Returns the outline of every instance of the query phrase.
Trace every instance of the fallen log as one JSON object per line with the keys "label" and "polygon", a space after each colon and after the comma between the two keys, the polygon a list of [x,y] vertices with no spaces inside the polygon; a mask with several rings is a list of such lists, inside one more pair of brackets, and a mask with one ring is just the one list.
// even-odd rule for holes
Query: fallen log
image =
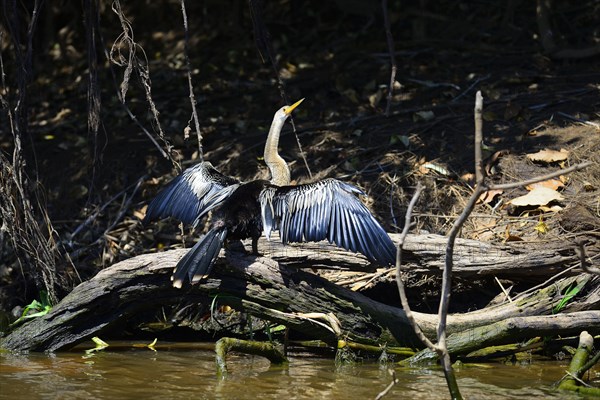
{"label": "fallen log", "polygon": [[[585,395],[585,394],[598,396],[600,395],[600,388],[592,388],[585,386],[581,386],[583,376],[586,371],[585,367],[592,353],[594,346],[594,340],[591,334],[584,330],[580,335],[580,339],[578,347],[572,359],[567,371],[567,375],[562,379],[558,385],[558,390],[568,390],[578,392]],[[596,320],[600,319],[600,315]]]}
{"label": "fallen log", "polygon": [[[145,310],[178,303],[184,297],[191,301],[208,302],[211,294],[222,293],[234,308],[247,310],[257,317],[284,323],[294,329],[330,342],[338,339],[330,331],[309,320],[285,316],[291,313],[332,312],[339,318],[343,327],[351,332],[350,338],[360,342],[393,341],[395,336],[416,344],[417,342],[402,310],[378,303],[360,294],[335,285],[311,273],[281,266],[272,260],[229,251],[225,263],[222,257],[217,263],[210,278],[198,285],[181,290],[173,288],[169,278],[173,268],[187,250],[175,250],[161,253],[141,255],[118,263],[100,272],[93,278],[79,285],[46,315],[31,321],[0,340],[0,347],[13,350],[53,351],[67,348],[94,335],[109,335],[112,329],[122,327],[128,319]],[[386,334],[372,314],[378,315],[383,321],[388,316],[399,323],[394,328],[393,334]]]}
{"label": "fallen log", "polygon": [[[565,269],[565,267],[579,262],[575,244],[565,241],[535,244],[526,242],[512,242],[504,244],[498,244],[458,238],[455,244],[453,275],[460,278],[495,277],[525,282],[539,282]],[[360,254],[349,252],[324,242],[282,245],[276,237],[269,242],[262,237],[259,241],[259,250],[264,256],[291,266],[302,268],[328,269],[356,271],[363,273],[374,268],[366,258]],[[403,268],[413,274],[441,275],[444,265],[447,240],[445,236],[431,234],[409,235],[404,242]],[[600,252],[600,246],[596,243],[587,247],[588,257],[592,257]],[[582,271],[578,269],[569,272],[566,276],[578,274]],[[394,242],[398,241],[400,234],[390,234]],[[383,276],[385,272],[394,272],[394,267],[378,273]],[[335,277],[327,275],[329,280],[335,281]],[[244,245],[249,249],[249,240]],[[390,282],[395,278],[391,274]]]}
{"label": "fallen log", "polygon": [[226,358],[227,354],[231,351],[241,352],[247,354],[262,356],[268,359],[271,363],[278,364],[289,362],[284,354],[282,349],[272,343],[251,341],[225,337],[218,340],[215,346],[216,361],[218,374],[225,375],[228,371],[227,369]]}
{"label": "fallen log", "polygon": [[[600,310],[590,310],[564,314],[521,317],[516,316],[501,320],[491,324],[454,333],[448,336],[447,345],[449,353],[453,356],[466,355],[471,352],[486,347],[518,342],[528,338],[540,336],[575,336],[583,330],[587,330],[594,334],[600,334]],[[402,362],[408,364],[435,362],[438,357],[437,353],[429,349],[425,349]]]}
{"label": "fallen log", "polygon": [[[79,285],[46,315],[24,325],[0,340],[0,347],[13,350],[51,351],[68,348],[95,335],[107,335],[124,328],[131,318],[145,311],[179,303],[184,298],[206,304],[216,293],[223,294],[233,308],[249,312],[256,317],[281,323],[306,335],[333,343],[337,338],[329,329],[311,319],[294,317],[294,313],[331,313],[339,319],[344,337],[362,343],[420,347],[402,309],[375,301],[363,295],[332,283],[316,275],[264,257],[257,257],[231,251],[223,252],[228,255],[219,259],[211,277],[198,285],[180,290],[171,287],[169,276],[174,266],[187,250],[174,250],[160,253],[142,255],[116,264],[102,271],[90,280]],[[572,303],[576,310],[597,309],[600,305],[600,279],[584,273],[555,282],[517,301],[469,313],[449,316],[449,333],[486,325],[504,318],[550,314],[570,285],[579,284],[583,287]],[[426,335],[434,337],[438,319],[435,315],[416,313],[416,317]],[[305,267],[312,267],[312,259],[306,261]],[[567,304],[565,312],[572,311]]]}

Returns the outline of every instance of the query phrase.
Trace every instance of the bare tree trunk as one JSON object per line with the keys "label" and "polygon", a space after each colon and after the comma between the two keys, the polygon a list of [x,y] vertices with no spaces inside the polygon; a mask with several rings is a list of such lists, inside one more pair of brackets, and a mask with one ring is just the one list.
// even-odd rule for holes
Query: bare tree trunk
{"label": "bare tree trunk", "polygon": [[[34,320],[19,328],[0,341],[0,348],[19,350],[50,351],[68,348],[95,335],[107,335],[118,330],[123,330],[130,318],[149,310],[157,310],[161,307],[180,303],[182,298],[207,303],[216,292],[223,295],[233,308],[245,310],[258,318],[279,322],[307,335],[331,342],[337,339],[331,331],[307,318],[296,318],[293,313],[332,313],[339,319],[344,337],[357,342],[419,347],[419,343],[402,309],[377,302],[363,295],[332,283],[316,275],[264,257],[256,257],[229,251],[225,260],[221,257],[210,279],[197,285],[180,290],[172,287],[169,277],[173,267],[186,250],[176,250],[161,253],[142,255],[116,264],[102,271],[90,280],[79,285],[45,316]],[[585,273],[556,282],[516,302],[470,313],[448,316],[448,332],[452,333],[474,328],[515,316],[547,315],[552,313],[552,308],[562,296],[561,291],[576,281],[584,286],[577,299],[577,310],[597,309],[600,303],[600,279]],[[414,313],[426,336],[434,336],[438,319],[435,315]],[[313,267],[311,259],[304,266]]]}

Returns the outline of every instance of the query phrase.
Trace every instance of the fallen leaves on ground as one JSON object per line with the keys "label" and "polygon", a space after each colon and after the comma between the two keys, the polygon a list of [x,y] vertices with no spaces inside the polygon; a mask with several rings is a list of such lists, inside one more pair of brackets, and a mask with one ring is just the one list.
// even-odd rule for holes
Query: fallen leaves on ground
{"label": "fallen leaves on ground", "polygon": [[494,190],[489,190],[481,194],[477,202],[479,204],[488,204],[493,201],[496,197],[497,196],[503,193],[503,190],[493,189]]}
{"label": "fallen leaves on ground", "polygon": [[544,187],[536,187],[527,194],[522,196],[512,199],[509,203],[515,206],[543,206],[553,201],[559,201],[565,199],[562,195],[555,190]]}
{"label": "fallen leaves on ground", "polygon": [[535,153],[527,154],[527,158],[535,162],[543,162],[547,163],[560,162],[567,160],[569,155],[569,151],[562,149],[560,151],[545,149]]}
{"label": "fallen leaves on ground", "polygon": [[526,186],[526,189],[530,191],[538,187],[543,187],[548,188],[552,190],[557,190],[561,188],[564,188],[564,183],[557,179],[550,179],[545,181],[539,182],[529,185]]}

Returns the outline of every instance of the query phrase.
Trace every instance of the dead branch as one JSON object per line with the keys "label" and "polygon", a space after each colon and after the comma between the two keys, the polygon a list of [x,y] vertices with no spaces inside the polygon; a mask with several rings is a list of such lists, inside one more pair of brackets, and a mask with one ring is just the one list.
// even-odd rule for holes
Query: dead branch
{"label": "dead branch", "polygon": [[[124,66],[125,68],[123,79],[118,96],[121,103],[125,103],[131,75],[133,71],[137,72],[143,90],[160,139],[165,147],[164,151],[159,145],[158,147],[161,153],[165,158],[169,159],[178,172],[181,170],[180,165],[172,158],[172,145],[167,139],[160,123],[159,114],[152,96],[152,86],[148,59],[143,48],[134,40],[133,29],[131,23],[124,14],[119,0],[112,1],[112,11],[118,16],[122,31],[110,50],[109,61],[119,66]],[[121,48],[124,45],[127,49],[127,57],[123,56]],[[136,121],[138,120],[132,114],[129,115]],[[146,129],[145,131],[147,135],[151,136]],[[138,57],[138,51],[143,55]],[[152,141],[157,145],[156,141]]]}
{"label": "dead branch", "polygon": [[417,336],[425,346],[433,350],[435,346],[424,334],[416,321],[409,304],[401,274],[402,254],[405,240],[409,230],[412,225],[412,211],[424,187],[419,183],[415,192],[407,208],[404,227],[397,245],[396,268],[396,281],[402,305],[407,317]]}
{"label": "dead branch", "polygon": [[[474,279],[495,276],[521,282],[540,282],[564,270],[566,265],[579,265],[579,258],[570,243],[536,244],[524,242],[512,242],[504,244],[497,244],[461,238],[457,238],[455,244],[454,273],[464,279]],[[376,274],[395,279],[395,267],[382,268],[375,271],[368,260],[360,254],[351,253],[324,242],[282,245],[276,237],[271,241],[259,240],[259,249],[265,256],[288,265],[298,267],[306,266],[306,261],[310,260],[312,266],[323,270],[322,274],[329,280],[339,284],[345,280],[345,285],[352,285],[356,279],[368,279]],[[402,270],[419,275],[441,275],[444,264],[444,251],[447,240],[445,236],[430,234],[408,234],[403,245]],[[339,274],[339,270],[359,271],[352,280]],[[566,272],[565,276],[571,276],[582,272],[576,268]],[[390,237],[397,243],[400,238],[399,234],[390,233]],[[597,255],[600,249],[596,247],[587,249]],[[250,242],[245,242],[247,248]]]}
{"label": "dead branch", "polygon": [[[516,316],[487,325],[455,333],[450,335],[447,342],[449,352],[454,356],[466,355],[471,352],[482,348],[516,342],[536,336],[571,336],[576,335],[583,330],[588,330],[593,334],[600,334],[600,327],[597,323],[600,318],[600,310],[590,310],[565,314],[522,317]],[[438,357],[433,351],[426,349],[403,362],[409,364],[433,361]]]}
{"label": "dead branch", "polygon": [[[252,256],[232,251],[225,251],[226,259],[221,256],[211,278],[201,284],[181,290],[172,288],[169,279],[172,269],[187,250],[175,250],[158,253],[142,255],[118,263],[98,273],[94,278],[79,285],[46,315],[21,326],[0,341],[0,348],[16,350],[51,351],[68,348],[95,335],[107,335],[128,329],[128,321],[135,316],[146,315],[153,320],[156,312],[164,307],[178,306],[182,300],[210,304],[216,292],[236,310],[244,310],[259,318],[283,324],[309,337],[315,337],[334,345],[338,336],[330,326],[305,316],[309,313],[331,313],[339,320],[342,333],[351,341],[370,344],[418,346],[419,342],[402,309],[374,301],[361,294],[339,286],[313,274],[284,263],[278,263],[268,258]],[[454,333],[518,316],[550,315],[565,290],[572,285],[582,286],[580,293],[563,311],[598,309],[600,305],[600,277],[582,274],[553,283],[518,301],[464,314],[449,315],[448,320],[448,333]],[[414,316],[426,336],[433,337],[436,331],[437,316],[415,312]],[[305,267],[312,267],[312,260],[305,260]]]}
{"label": "dead branch", "polygon": [[583,368],[589,359],[594,347],[594,338],[586,331],[582,331],[579,337],[579,344],[567,371],[567,375],[562,379],[558,386],[559,389],[566,390],[564,389],[576,391],[582,388],[578,385],[585,371]]}
{"label": "dead branch", "polygon": [[[21,41],[19,25],[21,20],[16,3],[12,1],[6,2],[7,26],[12,42],[16,65],[16,76],[18,95],[13,113],[7,97],[2,97],[2,107],[7,110],[14,147],[11,162],[0,152],[0,215],[3,222],[0,228],[7,232],[22,270],[32,276],[38,290],[46,292],[50,301],[54,303],[58,300],[58,292],[66,289],[65,275],[60,267],[65,261],[62,253],[54,240],[55,231],[47,214],[45,206],[37,197],[35,191],[30,189],[30,182],[26,172],[26,156],[23,150],[22,141],[26,137],[28,128],[28,86],[33,74],[32,58],[33,54],[33,38],[43,2],[36,0],[33,4],[25,41]],[[35,177],[38,173],[35,158],[35,151],[32,146],[30,155],[33,160]],[[1,70],[3,88],[7,94],[4,66],[2,61]],[[32,196],[36,201],[32,203]]]}
{"label": "dead branch", "polygon": [[287,362],[287,359],[280,348],[272,343],[243,340],[234,338],[222,338],[217,341],[215,348],[217,369],[220,374],[227,374],[226,356],[231,351],[241,352],[247,354],[262,356],[266,358],[272,363],[281,364]]}
{"label": "dead branch", "polygon": [[[189,96],[192,109],[192,118],[194,122],[197,136],[200,163],[204,161],[204,158],[202,142],[202,134],[200,130],[199,121],[197,111],[191,72],[191,66],[189,58],[189,33],[186,9],[185,6],[185,0],[181,0],[181,5],[184,27],[184,56],[186,65],[188,81]],[[189,127],[189,120],[188,122],[188,129]]]}

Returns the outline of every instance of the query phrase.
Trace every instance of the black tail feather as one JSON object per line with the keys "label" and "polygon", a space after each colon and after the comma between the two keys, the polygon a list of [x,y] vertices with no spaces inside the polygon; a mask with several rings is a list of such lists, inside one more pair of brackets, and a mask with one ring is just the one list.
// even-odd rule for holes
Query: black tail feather
{"label": "black tail feather", "polygon": [[227,231],[226,227],[211,228],[188,252],[177,264],[171,278],[174,287],[181,288],[183,281],[187,278],[190,282],[194,283],[208,276],[223,244]]}

